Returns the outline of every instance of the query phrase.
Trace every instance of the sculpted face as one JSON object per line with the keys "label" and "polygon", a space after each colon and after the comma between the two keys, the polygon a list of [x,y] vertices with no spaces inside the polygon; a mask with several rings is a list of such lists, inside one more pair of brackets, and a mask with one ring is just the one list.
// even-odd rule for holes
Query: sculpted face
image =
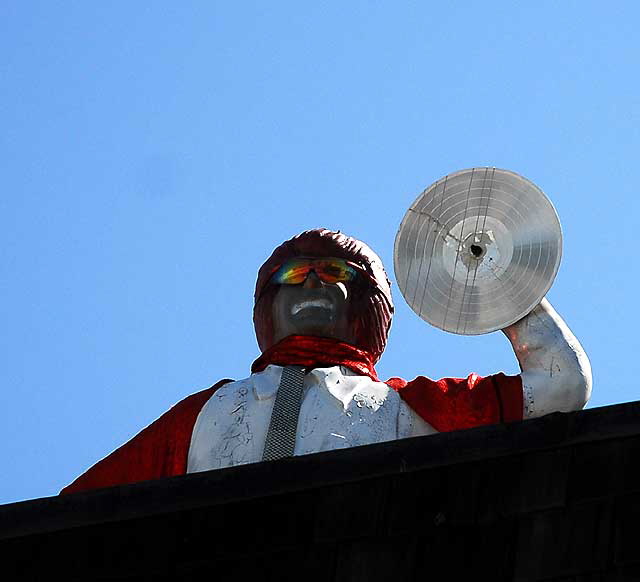
{"label": "sculpted face", "polygon": [[348,309],[351,295],[348,283],[339,282],[335,283],[326,283],[319,278],[314,271],[310,271],[303,283],[297,284],[284,284],[280,285],[274,299],[273,306],[274,343],[290,335],[308,335],[334,338],[351,344],[354,339],[349,329],[348,318]]}
{"label": "sculpted face", "polygon": [[[374,363],[379,359],[385,348],[394,310],[389,281],[379,257],[364,243],[343,233],[320,228],[302,232],[279,245],[259,269],[254,295],[253,319],[258,345],[263,352],[288,335],[301,333],[338,338],[369,353]],[[329,298],[330,308],[322,303],[301,306],[294,311],[295,300],[313,292]],[[341,261],[356,271],[353,277],[345,276],[346,266],[337,265]],[[313,268],[305,268],[304,263],[310,261]],[[273,305],[277,295],[277,305]]]}

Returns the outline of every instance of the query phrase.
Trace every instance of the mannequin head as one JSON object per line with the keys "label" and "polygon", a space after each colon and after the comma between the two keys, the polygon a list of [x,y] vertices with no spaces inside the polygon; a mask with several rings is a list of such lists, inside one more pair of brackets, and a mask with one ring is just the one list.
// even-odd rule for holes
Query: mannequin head
{"label": "mannequin head", "polygon": [[[264,351],[288,335],[309,335],[334,338],[356,346],[369,352],[376,362],[384,349],[393,311],[389,282],[380,260],[374,252],[362,242],[338,232],[321,229],[316,229],[301,233],[277,247],[260,269],[256,285],[254,312],[254,323],[259,346]],[[276,276],[279,268],[293,258],[334,258],[349,262],[356,274],[351,280],[332,282],[310,268],[302,281],[294,284],[282,284]]]}

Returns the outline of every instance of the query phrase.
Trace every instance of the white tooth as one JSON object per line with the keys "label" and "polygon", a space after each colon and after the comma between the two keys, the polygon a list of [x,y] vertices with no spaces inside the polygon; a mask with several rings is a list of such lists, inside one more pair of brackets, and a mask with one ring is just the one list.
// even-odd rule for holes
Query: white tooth
{"label": "white tooth", "polygon": [[326,299],[314,299],[316,300],[303,301],[294,305],[291,310],[293,315],[295,315],[304,309],[311,307],[316,307],[329,309],[332,307],[331,302]]}

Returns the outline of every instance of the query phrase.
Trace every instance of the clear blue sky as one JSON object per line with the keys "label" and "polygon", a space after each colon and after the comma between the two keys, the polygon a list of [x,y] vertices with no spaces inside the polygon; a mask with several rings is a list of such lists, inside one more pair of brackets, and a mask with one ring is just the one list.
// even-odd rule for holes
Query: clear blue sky
{"label": "clear blue sky", "polygon": [[[226,377],[243,378],[258,353],[251,322],[252,294],[257,268],[279,242],[304,229],[319,226],[340,229],[369,243],[383,258],[392,278],[393,240],[405,210],[422,189],[446,173],[473,166],[488,165],[514,170],[534,181],[553,199],[563,226],[565,242],[562,266],[548,297],[581,340],[592,361],[595,381],[591,407],[638,399],[638,389],[632,377],[638,336],[637,266],[640,255],[638,186],[640,182],[639,4],[635,2],[261,2],[11,2],[0,6],[0,268],[1,312],[0,503],[51,495],[185,396]],[[387,350],[378,368],[381,376],[462,376],[468,373],[518,372],[517,363],[502,333],[473,337],[454,336],[428,326],[410,311],[395,287],[396,314]]]}

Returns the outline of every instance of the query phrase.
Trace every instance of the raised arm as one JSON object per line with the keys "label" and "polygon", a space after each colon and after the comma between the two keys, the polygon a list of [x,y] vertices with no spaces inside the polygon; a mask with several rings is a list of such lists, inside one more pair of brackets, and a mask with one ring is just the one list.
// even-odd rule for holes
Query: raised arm
{"label": "raised arm", "polygon": [[547,300],[543,300],[529,315],[503,330],[511,343],[520,365],[523,388],[524,418],[538,417],[556,411],[567,412],[582,409],[590,398],[592,381],[590,361],[579,342],[562,319]]}

